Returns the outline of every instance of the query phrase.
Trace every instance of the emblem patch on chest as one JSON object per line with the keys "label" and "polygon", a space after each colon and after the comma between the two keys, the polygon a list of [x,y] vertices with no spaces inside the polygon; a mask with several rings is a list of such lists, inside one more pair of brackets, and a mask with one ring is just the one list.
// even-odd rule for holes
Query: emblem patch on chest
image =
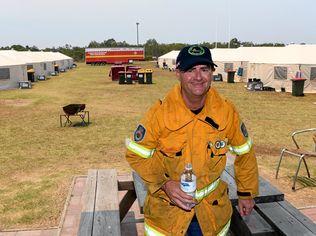
{"label": "emblem patch on chest", "polygon": [[218,140],[220,141],[216,141],[214,145],[216,149],[224,148],[226,146],[226,142],[222,140]]}
{"label": "emblem patch on chest", "polygon": [[140,124],[139,124],[134,132],[134,141],[138,142],[144,139],[146,132],[146,130],[144,126]]}

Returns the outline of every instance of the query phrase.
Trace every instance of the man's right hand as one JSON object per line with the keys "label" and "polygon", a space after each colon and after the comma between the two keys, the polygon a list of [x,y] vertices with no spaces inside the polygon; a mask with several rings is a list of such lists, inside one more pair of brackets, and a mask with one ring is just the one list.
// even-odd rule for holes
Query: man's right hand
{"label": "man's right hand", "polygon": [[181,190],[179,181],[169,180],[162,186],[162,189],[167,195],[171,201],[173,203],[179,207],[185,210],[190,211],[191,209],[196,203],[193,197],[187,194]]}

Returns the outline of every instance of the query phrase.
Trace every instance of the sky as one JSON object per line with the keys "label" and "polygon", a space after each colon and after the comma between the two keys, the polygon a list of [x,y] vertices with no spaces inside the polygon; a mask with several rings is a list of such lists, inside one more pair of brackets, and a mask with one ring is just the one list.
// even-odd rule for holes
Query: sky
{"label": "sky", "polygon": [[100,42],[112,38],[118,41],[125,41],[131,44],[137,44],[137,31],[136,22],[139,22],[139,41],[142,45],[149,39],[155,39],[160,43],[195,43],[220,41],[225,42],[232,38],[236,38],[240,41],[250,41],[256,43],[275,42],[286,43],[316,43],[316,15],[314,11],[316,4],[316,0],[202,0],[110,0],[56,0],[52,1],[42,0],[1,0],[0,9],[0,47],[16,44],[32,46],[34,45],[40,48],[63,46],[67,44],[74,46],[86,46],[93,40]]}

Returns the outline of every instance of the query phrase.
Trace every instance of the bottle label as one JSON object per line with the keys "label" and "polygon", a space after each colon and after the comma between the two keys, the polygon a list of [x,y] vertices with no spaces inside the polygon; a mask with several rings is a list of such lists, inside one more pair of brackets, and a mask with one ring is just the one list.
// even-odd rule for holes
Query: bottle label
{"label": "bottle label", "polygon": [[192,181],[185,181],[184,178],[181,177],[181,190],[187,193],[194,193],[196,189],[196,178],[197,177],[193,176]]}

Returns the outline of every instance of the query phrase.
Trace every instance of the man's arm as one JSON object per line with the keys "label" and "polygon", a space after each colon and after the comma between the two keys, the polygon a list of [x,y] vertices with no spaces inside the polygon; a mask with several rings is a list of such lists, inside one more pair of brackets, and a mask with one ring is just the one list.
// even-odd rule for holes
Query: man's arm
{"label": "man's arm", "polygon": [[238,204],[240,215],[246,215],[250,214],[253,208],[254,204],[254,197],[258,196],[259,188],[259,180],[257,162],[253,148],[253,144],[251,138],[250,138],[245,125],[240,119],[238,114],[233,105],[232,104],[233,110],[232,121],[230,125],[229,139],[230,143],[229,151],[237,156],[234,163],[235,179],[237,187],[237,193],[239,200]]}
{"label": "man's arm", "polygon": [[131,167],[136,171],[146,184],[148,188],[148,191],[152,194],[156,193],[161,187],[169,178],[165,174],[165,170],[163,162],[163,157],[156,150],[160,133],[160,129],[159,120],[156,113],[162,103],[157,102],[147,113],[138,126],[134,132],[133,137],[126,142],[127,150],[126,154],[126,158]]}

